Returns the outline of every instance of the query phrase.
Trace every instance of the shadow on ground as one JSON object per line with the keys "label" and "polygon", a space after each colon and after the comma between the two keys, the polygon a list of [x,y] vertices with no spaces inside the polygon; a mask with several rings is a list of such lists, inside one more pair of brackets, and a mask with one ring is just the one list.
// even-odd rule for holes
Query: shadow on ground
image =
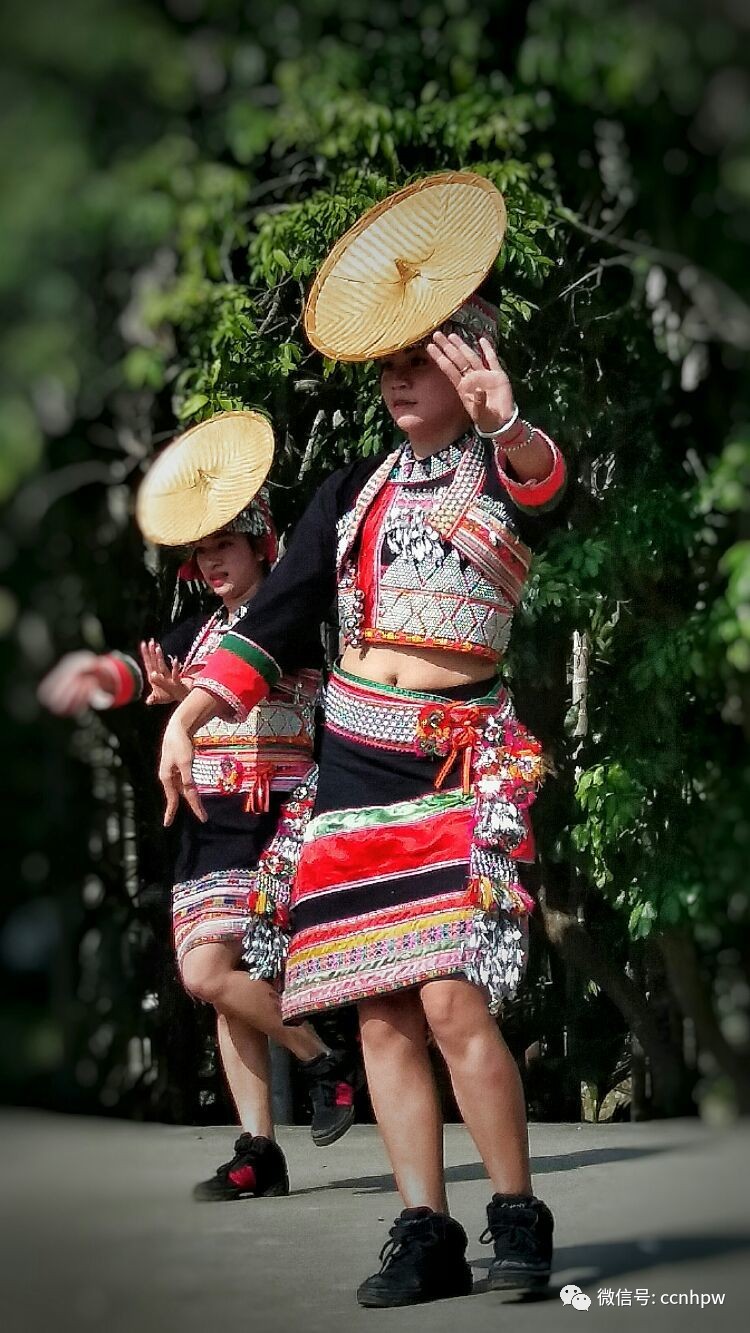
{"label": "shadow on ground", "polygon": [[[631,1149],[623,1148],[604,1148],[589,1151],[547,1156],[532,1160],[531,1169],[534,1176],[570,1171],[617,1162],[623,1162],[663,1154],[685,1146],[681,1144],[672,1146]],[[396,1193],[395,1181],[392,1173],[378,1175],[341,1178],[315,1186],[292,1191],[296,1196],[345,1189],[361,1194]],[[446,1180],[448,1184],[488,1179],[482,1162],[449,1166],[446,1170]]]}
{"label": "shadow on ground", "polygon": [[[617,1241],[555,1247],[552,1289],[534,1299],[558,1299],[558,1285],[562,1280],[587,1285],[621,1277],[637,1271],[640,1281],[646,1271],[734,1254],[750,1249],[750,1233],[734,1235],[653,1236],[647,1241]],[[487,1270],[492,1260],[491,1254],[486,1257],[468,1259],[473,1269]],[[478,1277],[474,1285],[475,1295],[486,1290],[486,1281]]]}

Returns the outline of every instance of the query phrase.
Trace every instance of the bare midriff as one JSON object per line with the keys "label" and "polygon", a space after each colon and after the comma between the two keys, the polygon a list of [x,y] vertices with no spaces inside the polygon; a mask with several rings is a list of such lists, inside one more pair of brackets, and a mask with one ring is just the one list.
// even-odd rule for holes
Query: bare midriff
{"label": "bare midriff", "polygon": [[442,689],[494,679],[497,673],[496,665],[486,659],[473,656],[467,653],[437,649],[416,649],[412,646],[392,646],[364,645],[359,647],[350,646],[345,649],[340,664],[343,670],[373,683],[411,690],[439,693]]}

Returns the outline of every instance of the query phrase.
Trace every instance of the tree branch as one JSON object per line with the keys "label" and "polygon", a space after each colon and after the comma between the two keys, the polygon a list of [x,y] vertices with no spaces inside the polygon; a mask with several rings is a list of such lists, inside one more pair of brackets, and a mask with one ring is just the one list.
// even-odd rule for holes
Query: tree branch
{"label": "tree branch", "polygon": [[[638,258],[644,258],[676,273],[683,290],[690,295],[717,340],[745,350],[750,349],[750,306],[731,288],[715,275],[701,268],[685,256],[604,232],[585,223],[572,211],[562,207],[556,211],[569,225],[592,239]],[[622,263],[622,256],[617,256],[618,261]]]}
{"label": "tree branch", "polygon": [[662,1113],[675,1114],[684,1112],[686,1087],[684,1065],[680,1054],[663,1040],[645,997],[628,976],[601,952],[584,926],[571,914],[549,906],[545,888],[541,887],[539,893],[539,905],[547,939],[567,963],[598,984],[620,1011],[649,1059],[656,1104]]}

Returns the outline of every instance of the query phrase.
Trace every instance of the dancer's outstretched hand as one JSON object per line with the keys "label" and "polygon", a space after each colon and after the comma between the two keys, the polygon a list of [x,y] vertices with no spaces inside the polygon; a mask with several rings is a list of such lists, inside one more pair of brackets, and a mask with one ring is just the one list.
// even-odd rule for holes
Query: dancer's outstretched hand
{"label": "dancer's outstretched hand", "polygon": [[118,682],[104,659],[89,651],[78,651],[65,655],[59,662],[44,678],[38,688],[38,699],[45,708],[58,716],[71,716],[83,713],[90,707],[96,696],[102,694],[114,696]]}
{"label": "dancer's outstretched hand", "polygon": [[494,347],[488,338],[480,338],[481,355],[455,332],[447,336],[436,329],[426,347],[426,351],[452,383],[473,423],[480,431],[489,432],[496,430],[511,417],[514,407],[513,390],[506,372],[500,364]]}
{"label": "dancer's outstretched hand", "polygon": [[181,666],[178,660],[172,657],[168,666],[161,645],[152,639],[139,645],[146,677],[152,690],[145,700],[146,705],[165,704],[182,701],[189,692],[189,687],[180,676]]}

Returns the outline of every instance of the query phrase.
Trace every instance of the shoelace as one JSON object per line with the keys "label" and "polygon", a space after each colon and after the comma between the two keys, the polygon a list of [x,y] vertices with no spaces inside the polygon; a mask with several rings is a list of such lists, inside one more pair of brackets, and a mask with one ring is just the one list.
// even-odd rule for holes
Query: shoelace
{"label": "shoelace", "polygon": [[220,1165],[216,1171],[216,1175],[223,1179],[227,1179],[231,1171],[242,1165],[245,1165],[248,1157],[251,1153],[251,1148],[245,1147],[241,1149],[235,1143],[235,1156],[228,1162]]}
{"label": "shoelace", "polygon": [[529,1240],[536,1226],[536,1215],[532,1210],[519,1208],[511,1211],[518,1215],[503,1217],[502,1221],[486,1227],[479,1238],[480,1244],[491,1244],[501,1234],[509,1250],[514,1251],[522,1250]]}
{"label": "shoelace", "polygon": [[400,1261],[408,1256],[409,1250],[415,1247],[423,1249],[436,1238],[432,1229],[426,1234],[420,1234],[405,1228],[404,1224],[397,1221],[395,1225],[390,1229],[389,1238],[382,1247],[379,1257],[381,1264],[380,1273],[385,1272],[386,1268],[392,1267]]}

